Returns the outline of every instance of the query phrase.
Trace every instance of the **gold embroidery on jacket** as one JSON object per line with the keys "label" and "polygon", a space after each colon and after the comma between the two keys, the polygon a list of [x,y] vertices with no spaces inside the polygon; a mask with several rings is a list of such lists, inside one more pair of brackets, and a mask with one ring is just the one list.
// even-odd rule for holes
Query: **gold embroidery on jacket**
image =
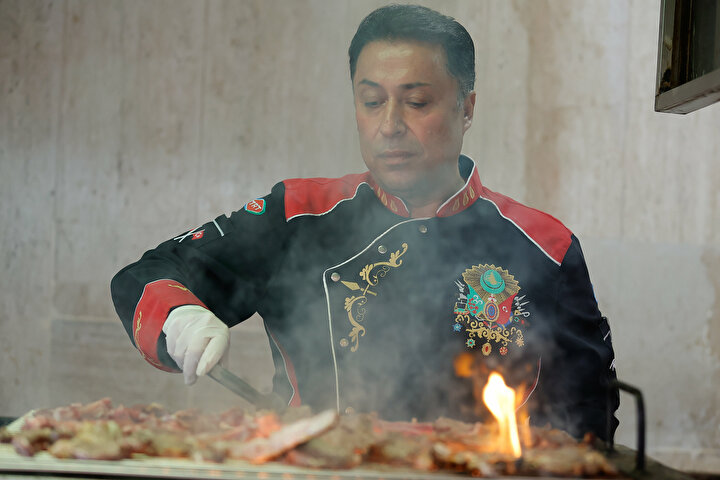
{"label": "gold embroidery on jacket", "polygon": [[356,282],[341,281],[341,283],[353,292],[359,292],[359,295],[353,295],[346,297],[344,307],[347,312],[349,321],[352,327],[348,335],[350,341],[345,338],[340,339],[340,346],[345,347],[352,345],[350,349],[353,352],[357,351],[359,344],[359,337],[364,336],[366,330],[362,323],[366,313],[366,304],[368,300],[368,295],[377,296],[377,293],[370,289],[378,284],[381,278],[384,278],[392,268],[396,268],[402,265],[401,257],[405,254],[408,248],[407,243],[402,243],[401,249],[390,254],[388,261],[375,263],[366,265],[359,273],[360,278],[366,283],[362,286]]}
{"label": "gold embroidery on jacket", "polygon": [[[161,363],[155,360],[148,355],[140,348],[139,343],[139,337],[140,331],[142,327],[142,310],[138,314],[136,325],[133,334],[135,345],[138,350],[143,358],[147,361],[153,365],[158,368],[166,368]],[[175,285],[169,285],[172,286],[177,286]]]}
{"label": "gold embroidery on jacket", "polygon": [[139,334],[141,327],[142,313],[141,310],[138,314],[136,325],[134,332],[134,335],[133,335],[136,347],[139,349]]}

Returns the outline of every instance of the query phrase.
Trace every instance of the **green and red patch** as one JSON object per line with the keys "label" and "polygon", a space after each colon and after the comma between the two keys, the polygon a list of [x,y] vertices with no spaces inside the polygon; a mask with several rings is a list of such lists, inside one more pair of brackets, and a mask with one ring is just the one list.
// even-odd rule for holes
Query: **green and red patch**
{"label": "green and red patch", "polygon": [[265,212],[265,200],[261,198],[250,201],[243,208],[250,213],[257,215],[260,215]]}

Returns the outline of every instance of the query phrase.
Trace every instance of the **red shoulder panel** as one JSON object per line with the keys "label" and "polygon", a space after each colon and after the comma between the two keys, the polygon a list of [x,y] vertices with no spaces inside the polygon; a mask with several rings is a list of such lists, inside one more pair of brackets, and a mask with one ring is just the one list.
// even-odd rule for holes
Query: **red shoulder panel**
{"label": "red shoulder panel", "polygon": [[285,188],[285,215],[287,220],[300,215],[322,215],[327,213],[344,200],[350,199],[354,197],[359,186],[363,183],[369,183],[369,172],[361,174],[349,174],[339,178],[323,178],[291,179],[283,181]]}
{"label": "red shoulder panel", "polygon": [[561,264],[566,253],[572,242],[572,232],[559,220],[548,214],[533,208],[524,205],[508,197],[490,190],[483,186],[481,190],[481,197],[489,201],[495,205],[501,215],[513,223],[550,258],[557,264]]}

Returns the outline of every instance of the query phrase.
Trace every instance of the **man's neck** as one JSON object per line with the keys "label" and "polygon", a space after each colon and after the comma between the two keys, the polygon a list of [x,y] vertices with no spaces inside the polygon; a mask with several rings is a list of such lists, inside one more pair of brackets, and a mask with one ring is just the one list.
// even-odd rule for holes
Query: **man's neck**
{"label": "man's neck", "polygon": [[416,207],[408,205],[410,212],[410,218],[417,218],[434,217],[438,209],[442,202],[435,202],[433,203]]}
{"label": "man's neck", "polygon": [[400,196],[407,206],[411,218],[434,217],[441,205],[454,195],[464,187],[465,181],[459,176],[452,182],[447,184],[446,188],[440,190],[436,190],[432,196],[424,195],[415,197],[407,196]]}

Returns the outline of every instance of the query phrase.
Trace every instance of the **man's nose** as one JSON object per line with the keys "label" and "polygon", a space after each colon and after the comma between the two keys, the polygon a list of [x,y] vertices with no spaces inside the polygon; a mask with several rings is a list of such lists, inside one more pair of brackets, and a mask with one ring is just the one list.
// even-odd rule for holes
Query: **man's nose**
{"label": "man's nose", "polygon": [[403,118],[402,106],[390,99],[386,104],[380,128],[382,134],[387,137],[391,137],[403,134],[406,128]]}

